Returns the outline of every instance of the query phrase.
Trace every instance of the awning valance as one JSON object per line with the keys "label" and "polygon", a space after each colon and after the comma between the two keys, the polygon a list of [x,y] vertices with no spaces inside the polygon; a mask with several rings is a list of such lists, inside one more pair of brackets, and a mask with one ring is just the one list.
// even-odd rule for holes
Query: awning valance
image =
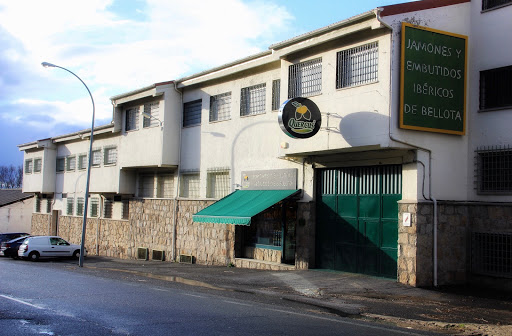
{"label": "awning valance", "polygon": [[252,217],[282,200],[298,193],[300,190],[237,190],[232,193],[193,215],[194,222],[217,223],[243,225],[250,225]]}

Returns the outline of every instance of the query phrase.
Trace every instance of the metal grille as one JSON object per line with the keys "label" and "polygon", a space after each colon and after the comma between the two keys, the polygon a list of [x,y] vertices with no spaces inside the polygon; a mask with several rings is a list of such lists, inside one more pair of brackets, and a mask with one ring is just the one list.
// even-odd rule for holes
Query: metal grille
{"label": "metal grille", "polygon": [[76,214],[77,216],[81,216],[83,215],[84,205],[84,198],[82,197],[78,197],[77,199]]}
{"label": "metal grille", "polygon": [[170,174],[163,174],[157,176],[157,197],[160,198],[172,198],[174,195],[174,175]]}
{"label": "metal grille", "polygon": [[37,158],[35,159],[34,160],[34,172],[41,172],[42,166],[42,159],[38,158]]}
{"label": "metal grille", "polygon": [[508,233],[485,233],[473,232],[471,242],[471,271],[476,274],[496,276],[512,278],[512,234]]}
{"label": "metal grille", "polygon": [[53,199],[52,197],[48,197],[46,201],[46,213],[51,213],[52,211],[52,205]]}
{"label": "metal grille", "polygon": [[146,117],[143,118],[143,128],[158,126],[160,123],[158,119],[159,117],[159,102],[154,102],[150,103],[144,104],[144,113],[148,115],[152,116],[152,118]]}
{"label": "metal grille", "polygon": [[402,194],[402,167],[396,165],[394,166],[384,166],[382,176],[382,194]]}
{"label": "metal grille", "polygon": [[210,97],[210,107],[209,122],[226,120],[230,119],[231,103],[231,92],[224,93]]}
{"label": "metal grille", "polygon": [[122,203],[123,207],[122,208],[122,219],[129,219],[129,201],[127,200],[123,200]]}
{"label": "metal grille", "polygon": [[202,100],[195,100],[197,101],[188,102],[184,104],[183,121],[183,126],[185,127],[190,126],[197,125],[201,124],[201,118]]}
{"label": "metal grille", "polygon": [[113,199],[106,198],[104,201],[103,212],[103,217],[106,218],[112,218],[113,214],[113,203],[114,205]]}
{"label": "metal grille", "polygon": [[67,198],[67,201],[66,214],[71,216],[72,214],[73,216],[74,204],[74,199],[72,198]]}
{"label": "metal grille", "polygon": [[149,175],[140,175],[139,178],[139,188],[138,193],[139,197],[147,198],[151,198],[154,197],[154,185],[155,179],[153,174]]}
{"label": "metal grille", "polygon": [[87,168],[87,155],[83,154],[78,156],[78,166],[80,170],[83,170]]}
{"label": "metal grille", "polygon": [[374,82],[378,80],[378,45],[377,41],[372,43],[350,49],[341,51],[337,53],[337,62],[336,85],[337,89]]}
{"label": "metal grille", "polygon": [[125,127],[126,131],[135,130],[139,129],[138,128],[138,123],[139,107],[135,107],[126,110],[126,118]]}
{"label": "metal grille", "polygon": [[27,159],[29,160],[25,160],[25,173],[30,174],[28,173],[32,173],[33,169],[33,163],[32,159]]}
{"label": "metal grille", "polygon": [[314,59],[289,66],[289,79],[288,98],[301,97],[306,97],[321,93],[322,87],[322,58]]}
{"label": "metal grille", "polygon": [[117,148],[115,147],[106,147],[104,150],[104,164],[106,165],[111,164],[115,164],[117,161]]}
{"label": "metal grille", "polygon": [[59,157],[61,158],[57,158],[56,163],[56,170],[57,172],[61,172],[64,171],[65,167],[65,158]]}
{"label": "metal grille", "polygon": [[75,171],[76,167],[76,157],[74,156],[68,156],[66,160],[66,170],[69,171]]}
{"label": "metal grille", "polygon": [[229,194],[230,190],[230,178],[228,170],[223,172],[209,172],[207,176],[208,183],[207,186],[207,198],[215,198],[219,199]]}
{"label": "metal grille", "polygon": [[39,213],[41,212],[41,198],[37,196],[35,198],[35,208],[34,212]]}
{"label": "metal grille", "polygon": [[99,213],[99,199],[97,198],[91,198],[90,201],[90,217],[98,217]]}
{"label": "metal grille", "polygon": [[480,72],[480,109],[487,109],[508,107],[512,106],[512,66],[509,66],[500,68],[483,71]]}
{"label": "metal grille", "polygon": [[494,8],[502,6],[508,4],[512,3],[512,0],[482,0],[482,10],[485,10]]}
{"label": "metal grille", "polygon": [[198,174],[184,174],[182,175],[181,176],[180,191],[180,195],[181,197],[190,198],[195,198],[199,197],[200,193],[200,175]]}
{"label": "metal grille", "polygon": [[101,150],[94,150],[92,153],[93,160],[92,161],[92,166],[100,166],[101,164]]}
{"label": "metal grille", "polygon": [[280,79],[278,79],[272,81],[272,110],[275,111],[275,110],[279,110],[280,106],[280,86],[281,82]]}
{"label": "metal grille", "polygon": [[266,87],[266,83],[253,86],[244,88],[241,89],[241,102],[240,115],[242,116],[255,115],[265,113]]}
{"label": "metal grille", "polygon": [[512,149],[509,147],[502,148],[496,147],[484,147],[476,150],[476,157],[475,161],[476,167],[476,174],[475,178],[477,193],[508,194],[512,193]]}

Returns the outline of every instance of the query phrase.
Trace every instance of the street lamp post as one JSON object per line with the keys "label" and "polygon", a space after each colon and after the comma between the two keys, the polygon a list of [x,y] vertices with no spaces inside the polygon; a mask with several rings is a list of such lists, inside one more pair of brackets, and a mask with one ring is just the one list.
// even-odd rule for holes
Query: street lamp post
{"label": "street lamp post", "polygon": [[95,116],[95,106],[93,97],[89,89],[86,85],[81,78],[71,71],[63,67],[59,66],[46,62],[42,62],[42,67],[50,67],[59,68],[64,70],[70,73],[76,77],[83,84],[87,90],[90,96],[92,103],[93,110],[92,117],[92,122],[90,135],[89,154],[86,185],[85,198],[83,219],[82,230],[82,235],[80,249],[79,263],[79,267],[83,267],[85,247],[86,226],[88,205],[89,191],[90,173],[92,161],[92,152],[93,136]]}

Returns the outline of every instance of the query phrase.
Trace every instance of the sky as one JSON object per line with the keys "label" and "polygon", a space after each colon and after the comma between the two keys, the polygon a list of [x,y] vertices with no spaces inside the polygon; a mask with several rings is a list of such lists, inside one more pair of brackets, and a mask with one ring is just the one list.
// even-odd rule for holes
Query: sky
{"label": "sky", "polygon": [[22,0],[0,0],[0,165],[22,165],[23,153],[18,150],[17,145],[90,128],[92,119],[92,103],[86,89],[78,79],[62,69],[41,67],[41,62],[49,62],[70,70],[83,80],[93,95],[96,109],[95,126],[104,125],[112,121],[112,107],[110,97],[161,82],[182,78],[268,49],[270,45],[328,25],[381,6],[411,1],[369,0],[250,0]]}

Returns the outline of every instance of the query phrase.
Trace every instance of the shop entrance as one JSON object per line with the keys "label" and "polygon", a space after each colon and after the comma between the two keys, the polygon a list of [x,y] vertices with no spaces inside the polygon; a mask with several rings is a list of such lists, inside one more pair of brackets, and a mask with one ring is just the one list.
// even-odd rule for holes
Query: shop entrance
{"label": "shop entrance", "polygon": [[397,266],[398,236],[398,202],[401,198],[402,188],[402,169],[400,165],[390,165],[388,166],[355,167],[319,170],[317,184],[316,258],[317,268],[329,269],[387,277],[396,278]]}

